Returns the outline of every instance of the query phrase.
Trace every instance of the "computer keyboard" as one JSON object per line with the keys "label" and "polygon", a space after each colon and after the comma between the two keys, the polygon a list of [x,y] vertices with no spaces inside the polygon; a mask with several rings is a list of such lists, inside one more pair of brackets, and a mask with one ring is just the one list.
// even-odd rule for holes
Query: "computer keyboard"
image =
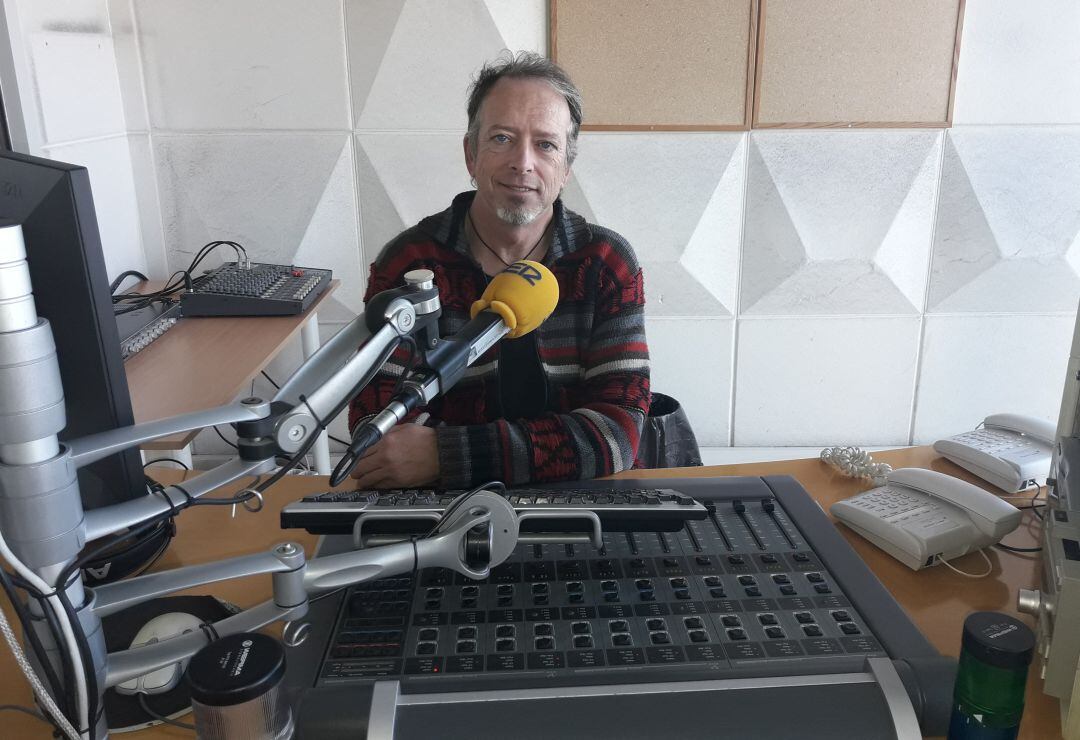
{"label": "computer keyboard", "polygon": [[[671,489],[638,489],[623,491],[512,489],[505,495],[517,511],[566,511],[567,520],[545,520],[544,530],[566,527],[563,531],[585,531],[586,520],[573,517],[576,512],[589,511],[596,512],[604,531],[679,531],[687,520],[701,520],[709,516],[706,508],[689,496]],[[308,496],[284,508],[281,513],[281,527],[286,528],[303,528],[315,534],[351,533],[358,515],[374,513],[381,515],[364,532],[407,535],[426,533],[431,529],[434,520],[462,491],[414,490],[383,491],[334,491]],[[527,520],[522,530],[529,531]]]}
{"label": "computer keyboard", "polygon": [[184,317],[295,315],[307,310],[330,284],[331,270],[261,263],[239,265],[232,261],[217,268],[198,281],[194,288],[181,296],[181,307]]}

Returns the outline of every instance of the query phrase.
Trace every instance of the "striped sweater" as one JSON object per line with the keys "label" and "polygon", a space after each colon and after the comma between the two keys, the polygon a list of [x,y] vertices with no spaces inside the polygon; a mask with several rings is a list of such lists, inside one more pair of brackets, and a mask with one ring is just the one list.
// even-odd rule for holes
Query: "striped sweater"
{"label": "striped sweater", "polygon": [[[498,479],[508,484],[583,479],[611,474],[632,467],[650,400],[648,353],[644,329],[642,272],[628,243],[618,233],[590,224],[557,201],[554,205],[553,243],[543,261],[559,281],[560,299],[555,311],[537,330],[537,348],[547,380],[547,413],[532,419],[499,419],[498,344],[477,360],[455,387],[427,407],[429,425],[436,426],[441,485],[448,488],[464,487]],[[453,336],[469,319],[469,308],[485,289],[488,280],[471,255],[462,224],[475,192],[458,194],[448,210],[424,219],[385,246],[371,268],[365,303],[377,293],[403,284],[403,274],[422,267],[433,271],[442,306],[439,328],[442,337]],[[396,355],[350,405],[349,426],[384,407],[401,372],[404,353]]]}

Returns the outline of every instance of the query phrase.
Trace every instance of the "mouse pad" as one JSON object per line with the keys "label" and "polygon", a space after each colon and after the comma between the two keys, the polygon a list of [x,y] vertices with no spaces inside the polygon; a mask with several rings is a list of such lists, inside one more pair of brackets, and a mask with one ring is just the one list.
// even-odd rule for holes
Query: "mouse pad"
{"label": "mouse pad", "polygon": [[[102,622],[107,652],[111,653],[128,649],[139,631],[149,620],[166,613],[183,612],[194,615],[205,622],[213,623],[232,615],[236,612],[212,596],[178,596],[157,598],[105,617]],[[104,706],[110,731],[117,732],[132,731],[159,723],[139,706],[138,696],[120,694],[111,688],[104,693]],[[173,719],[190,710],[190,693],[185,680],[181,680],[177,686],[165,693],[145,696],[147,705],[159,715]]]}

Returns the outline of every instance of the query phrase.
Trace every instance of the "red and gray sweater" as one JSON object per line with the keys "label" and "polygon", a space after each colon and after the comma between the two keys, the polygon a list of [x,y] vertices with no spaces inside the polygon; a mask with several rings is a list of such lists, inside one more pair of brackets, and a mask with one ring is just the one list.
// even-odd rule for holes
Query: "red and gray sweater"
{"label": "red and gray sweater", "polygon": [[[547,412],[537,418],[514,420],[499,419],[498,344],[477,360],[453,389],[427,406],[428,424],[436,427],[441,475],[439,485],[456,489],[498,479],[510,485],[534,482],[585,479],[611,474],[633,466],[650,401],[649,361],[644,326],[644,295],[641,269],[629,244],[615,232],[588,223],[557,201],[554,205],[553,240],[544,262],[559,282],[560,298],[554,313],[535,331],[540,360],[547,379]],[[404,273],[425,267],[434,273],[442,307],[439,329],[442,337],[453,336],[469,319],[469,308],[485,289],[488,280],[471,255],[462,224],[475,193],[458,194],[448,210],[426,218],[387,244],[371,267],[365,303],[377,293],[403,285]],[[360,419],[386,406],[407,353],[399,352],[351,403],[348,423],[352,430]]]}

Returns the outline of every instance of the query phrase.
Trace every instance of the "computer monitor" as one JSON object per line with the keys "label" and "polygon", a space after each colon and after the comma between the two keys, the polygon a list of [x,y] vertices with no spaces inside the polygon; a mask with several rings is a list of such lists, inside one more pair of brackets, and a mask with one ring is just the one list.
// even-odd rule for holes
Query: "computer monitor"
{"label": "computer monitor", "polygon": [[[65,399],[67,426],[60,435],[61,441],[132,424],[134,420],[88,174],[84,167],[0,150],[0,219],[22,225],[32,286],[38,315],[49,319],[55,341]],[[133,448],[79,469],[78,478],[84,509],[92,509],[145,494],[146,489],[139,452]]]}

